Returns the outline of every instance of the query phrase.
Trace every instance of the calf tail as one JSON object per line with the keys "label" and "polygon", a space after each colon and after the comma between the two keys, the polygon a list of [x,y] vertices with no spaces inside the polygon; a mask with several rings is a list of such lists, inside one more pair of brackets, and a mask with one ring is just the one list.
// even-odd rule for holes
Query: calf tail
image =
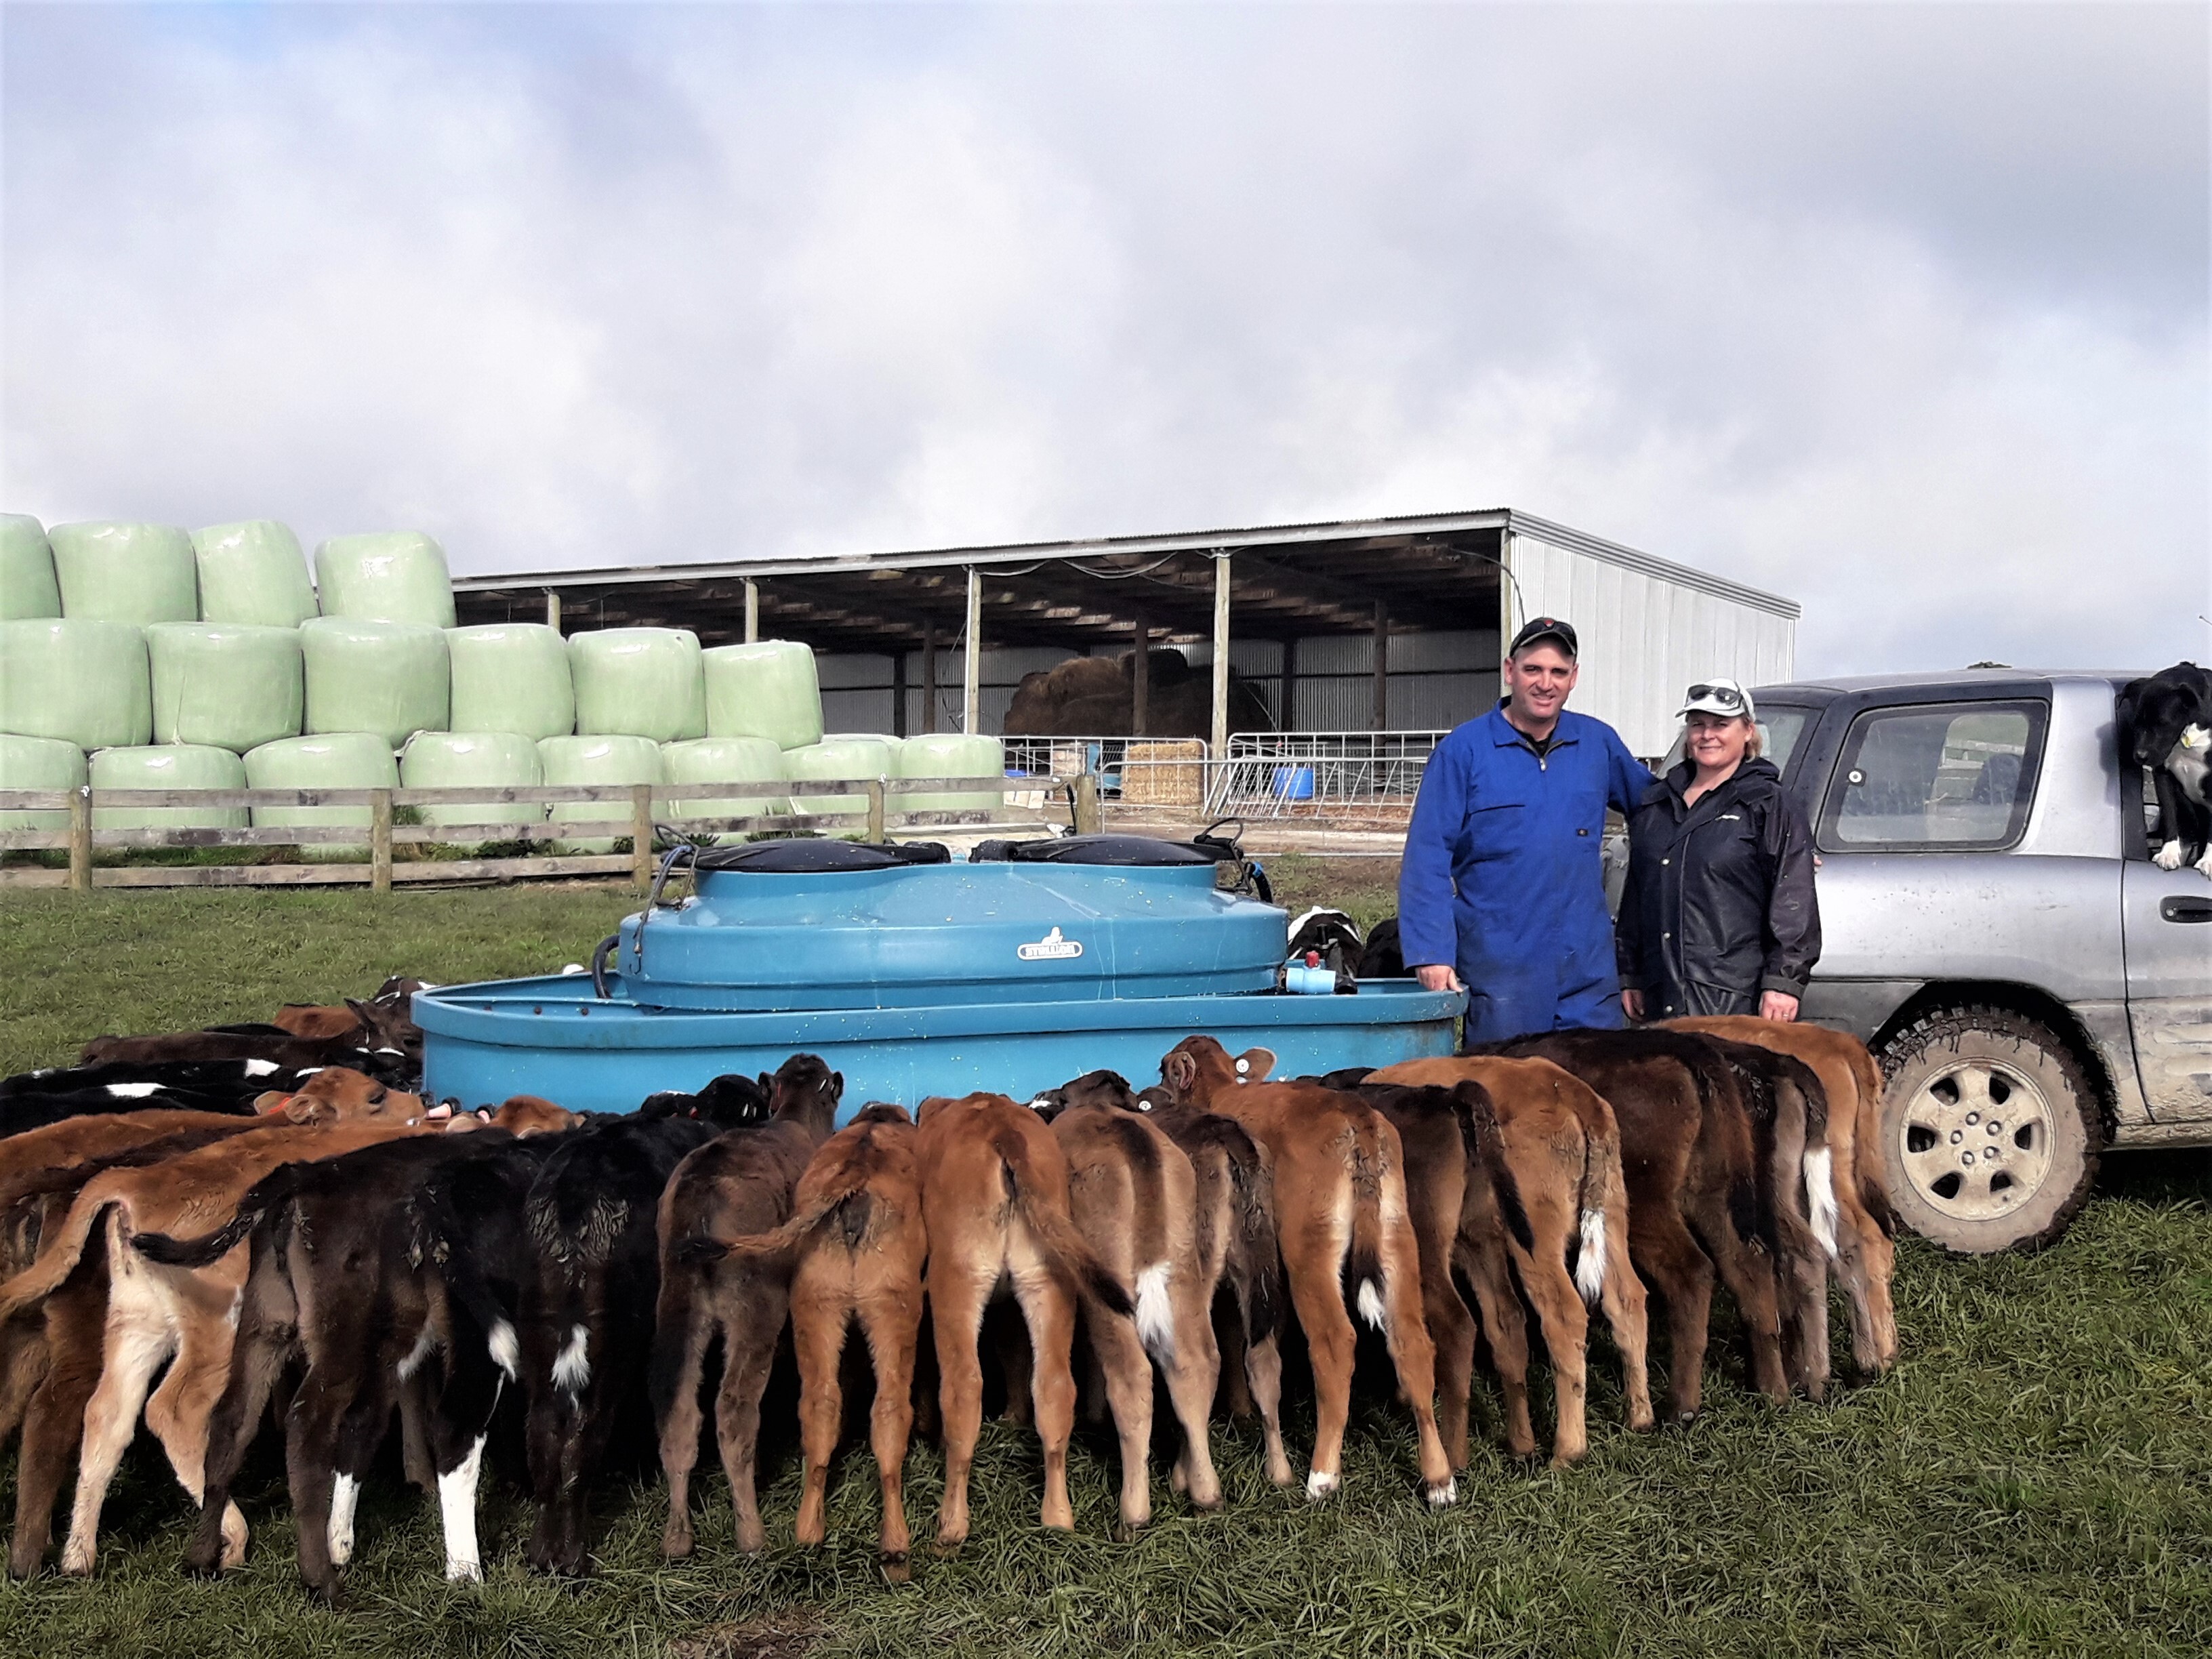
{"label": "calf tail", "polygon": [[1584,1167],[1578,1187],[1579,1222],[1571,1267],[1577,1290],[1587,1304],[1597,1304],[1604,1288],[1609,1218],[1626,1215],[1618,1127],[1609,1109],[1598,1102],[1604,1113],[1596,1127],[1584,1121]]}
{"label": "calf tail", "polygon": [[0,1286],[0,1323],[40,1302],[60,1287],[77,1267],[91,1237],[109,1208],[122,1202],[108,1191],[88,1188],[75,1201],[50,1240],[30,1265]]}
{"label": "calf tail", "polygon": [[474,1252],[461,1246],[459,1218],[453,1211],[451,1195],[441,1182],[429,1182],[418,1199],[432,1247],[426,1254],[436,1262],[447,1291],[483,1333],[489,1356],[510,1382],[519,1380],[520,1344],[513,1318],[492,1289]]}
{"label": "calf tail", "polygon": [[1231,1158],[1230,1166],[1235,1212],[1232,1222],[1238,1234],[1231,1257],[1241,1265],[1237,1289],[1248,1346],[1275,1335],[1280,1328],[1285,1305],[1282,1267],[1273,1212],[1271,1182],[1255,1151],[1251,1158]]}
{"label": "calf tail", "polygon": [[160,1233],[132,1233],[131,1244],[149,1260],[165,1265],[197,1268],[215,1262],[250,1235],[266,1213],[289,1200],[297,1189],[302,1172],[314,1166],[293,1163],[271,1170],[243,1195],[231,1218],[215,1231],[186,1239]]}
{"label": "calf tail", "polygon": [[1340,1267],[1340,1284],[1347,1307],[1377,1333],[1387,1333],[1389,1301],[1382,1249],[1382,1194],[1390,1171],[1376,1127],[1382,1121],[1376,1114],[1371,1122],[1353,1128],[1348,1164],[1352,1205],[1346,1252]]}
{"label": "calf tail", "polygon": [[994,1141],[1012,1203],[1042,1253],[1063,1273],[1073,1279],[1084,1294],[1117,1316],[1133,1316],[1134,1307],[1129,1293],[1084,1240],[1063,1207],[1056,1207],[1042,1200],[1041,1182],[1029,1163],[1027,1149],[1017,1134],[1006,1133]]}

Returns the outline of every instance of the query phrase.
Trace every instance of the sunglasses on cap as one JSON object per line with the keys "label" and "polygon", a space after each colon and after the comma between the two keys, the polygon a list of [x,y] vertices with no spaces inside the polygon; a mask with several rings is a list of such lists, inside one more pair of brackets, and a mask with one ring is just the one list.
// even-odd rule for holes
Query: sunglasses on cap
{"label": "sunglasses on cap", "polygon": [[1724,708],[1741,708],[1745,702],[1744,693],[1738,688],[1731,684],[1696,684],[1688,688],[1685,703],[1711,702]]}

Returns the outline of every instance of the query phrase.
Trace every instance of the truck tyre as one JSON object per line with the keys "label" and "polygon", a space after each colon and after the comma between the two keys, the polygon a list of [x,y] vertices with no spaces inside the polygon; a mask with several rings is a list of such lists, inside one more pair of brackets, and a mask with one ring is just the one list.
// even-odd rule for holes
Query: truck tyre
{"label": "truck tyre", "polygon": [[1881,1058],[1887,1080],[1881,1111],[1881,1152],[1887,1187],[1899,1219],[1915,1232],[1961,1255],[2038,1248],[2058,1238],[2086,1200],[2096,1178],[2102,1134],[2095,1097],[2070,1047],[2045,1024],[2011,1011],[1990,1006],[1968,1006],[1927,1012],[1884,1045]]}

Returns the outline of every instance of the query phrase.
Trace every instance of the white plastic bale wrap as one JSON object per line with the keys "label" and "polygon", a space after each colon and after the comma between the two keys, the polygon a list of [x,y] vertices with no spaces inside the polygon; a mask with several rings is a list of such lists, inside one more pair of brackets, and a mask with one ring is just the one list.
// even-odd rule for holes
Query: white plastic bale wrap
{"label": "white plastic bale wrap", "polygon": [[275,520],[252,520],[207,527],[191,534],[199,583],[201,619],[209,623],[293,629],[319,612],[302,548],[290,528]]}
{"label": "white plastic bale wrap", "polygon": [[577,735],[622,734],[649,738],[656,744],[696,738],[706,734],[702,654],[696,635],[684,629],[636,628],[579,633],[568,640],[574,690]]}
{"label": "white plastic bale wrap", "polygon": [[445,632],[440,628],[370,619],[323,617],[303,623],[299,632],[303,653],[305,733],[374,732],[385,739],[387,749],[397,750],[417,730],[443,730],[448,726],[449,671]]}
{"label": "white plastic bale wrap", "polygon": [[[524,735],[502,732],[421,732],[410,739],[400,759],[400,780],[407,788],[496,788],[535,787],[544,781],[537,742]],[[488,803],[484,804],[426,804],[415,809],[427,824],[527,824],[544,822],[546,808],[538,803]]]}
{"label": "white plastic bale wrap", "polygon": [[[538,744],[545,785],[573,786],[660,784],[666,781],[661,750],[652,739],[629,734],[602,734],[548,738]],[[554,803],[549,814],[554,823],[607,822],[628,820],[632,811],[627,800]],[[614,850],[615,836],[605,836],[565,840],[560,845],[580,853],[608,853]]]}
{"label": "white plastic bale wrap", "polygon": [[771,739],[786,751],[823,741],[823,716],[816,662],[811,649],[802,642],[766,641],[716,647],[705,653],[706,732],[714,737],[757,736]]}
{"label": "white plastic bale wrap", "polygon": [[51,547],[40,520],[28,515],[0,513],[0,620],[60,617],[64,611]]}
{"label": "white plastic bale wrap", "polygon": [[[904,739],[895,759],[900,777],[960,777],[1003,779],[1005,769],[1004,744],[998,738],[957,733],[919,734]],[[992,811],[1002,805],[1003,784],[997,787],[973,792],[903,793],[894,798],[900,809],[913,811]]]}
{"label": "white plastic bale wrap", "polygon": [[89,781],[94,792],[94,829],[219,829],[246,827],[250,817],[246,808],[215,806],[104,806],[98,805],[99,792],[111,789],[184,790],[242,789],[247,787],[246,771],[240,756],[229,749],[191,744],[109,748],[90,757]]}
{"label": "white plastic bale wrap", "polygon": [[568,647],[556,629],[541,623],[506,623],[452,629],[447,632],[452,685],[451,724],[456,731],[516,732],[534,740],[571,734],[575,729],[575,700]]}
{"label": "white plastic bale wrap", "polygon": [[[340,732],[277,740],[252,750],[244,758],[248,786],[255,789],[357,789],[399,787],[398,769],[391,747],[376,733]],[[371,809],[366,805],[256,806],[251,813],[255,827],[352,826],[362,832],[359,844],[303,845],[301,855],[310,860],[358,860],[365,856]]]}
{"label": "white plastic bale wrap", "polygon": [[[668,784],[696,784],[775,781],[787,777],[781,749],[770,739],[753,737],[708,738],[665,744],[661,748]],[[676,801],[669,803],[666,814],[673,819],[783,816],[791,811],[788,799],[777,795]]]}
{"label": "white plastic bale wrap", "polygon": [[[870,736],[848,736],[787,751],[784,759],[792,780],[844,779],[860,780],[888,776],[892,769],[890,745],[884,738]],[[860,794],[802,797],[794,794],[793,805],[800,814],[864,813],[867,809],[867,797]]]}
{"label": "white plastic bale wrap", "polygon": [[198,620],[199,615],[196,564],[190,534],[180,527],[143,523],[88,522],[54,526],[47,531],[65,617],[143,625],[156,623]]}
{"label": "white plastic bale wrap", "polygon": [[313,558],[321,615],[408,623],[443,629],[453,626],[456,617],[448,568],[443,550],[435,540],[419,532],[386,532],[331,538],[319,545]]}
{"label": "white plastic bale wrap", "polygon": [[[74,744],[54,739],[0,734],[0,790],[75,790],[88,782],[88,771],[85,753]],[[64,809],[0,810],[0,830],[66,831],[70,814]]]}
{"label": "white plastic bale wrap", "polygon": [[0,622],[0,732],[66,740],[84,750],[147,744],[152,733],[152,710],[147,647],[143,629],[124,623],[65,619]]}
{"label": "white plastic bale wrap", "polygon": [[154,708],[153,739],[159,744],[212,745],[241,754],[263,744],[302,732],[304,689],[301,635],[297,628],[201,623],[155,624],[146,630]]}

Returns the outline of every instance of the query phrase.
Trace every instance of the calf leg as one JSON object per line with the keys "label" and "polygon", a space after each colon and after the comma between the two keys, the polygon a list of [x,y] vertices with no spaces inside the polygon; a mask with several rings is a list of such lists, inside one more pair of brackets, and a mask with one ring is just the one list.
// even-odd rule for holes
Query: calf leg
{"label": "calf leg", "polygon": [[[1075,1389],[1071,1367],[1075,1311],[1073,1296],[1042,1263],[1032,1261],[1017,1268],[1012,1276],[1014,1291],[1030,1334],[1034,1367],[1031,1390],[1036,1428],[1043,1452],[1044,1483],[1041,1525],[1071,1531],[1074,1519],[1066,1486],[1066,1456],[1073,1421]],[[1128,1480],[1125,1468],[1124,1488],[1125,1515],[1128,1500]]]}
{"label": "calf leg", "polygon": [[1626,1237],[1628,1225],[1625,1206],[1608,1216],[1605,1255],[1606,1273],[1600,1300],[1623,1365],[1627,1427],[1638,1431],[1652,1429],[1655,1422],[1648,1382],[1648,1312],[1645,1290],[1633,1267]]}
{"label": "calf leg", "polygon": [[688,1557],[695,1546],[689,1506],[689,1487],[698,1453],[702,1419],[699,1398],[703,1358],[712,1334],[711,1317],[704,1304],[704,1288],[690,1271],[671,1267],[663,1280],[654,1342],[653,1391],[659,1416],[659,1453],[668,1485],[668,1504],[661,1551],[669,1560]]}
{"label": "calf leg", "polygon": [[1280,1424],[1281,1374],[1282,1367],[1279,1330],[1270,1330],[1264,1337],[1247,1338],[1243,1370],[1261,1421],[1265,1468],[1270,1483],[1279,1487],[1292,1486],[1296,1477],[1288,1458]]}
{"label": "calf leg", "polygon": [[9,1558],[9,1571],[19,1579],[37,1572],[50,1538],[52,1513],[72,1455],[78,1449],[85,1408],[100,1380],[106,1281],[104,1261],[80,1272],[47,1300],[46,1313],[48,1368],[27,1407],[17,1457],[15,1517]]}
{"label": "calf leg", "polygon": [[910,1537],[902,1503],[902,1474],[913,1417],[913,1371],[918,1341],[920,1297],[909,1291],[883,1296],[862,1304],[859,1313],[874,1363],[876,1386],[871,1426],[872,1449],[878,1468],[883,1508],[878,1555],[884,1574],[891,1582],[906,1582],[909,1574]]}
{"label": "calf leg", "polygon": [[1380,1247],[1383,1273],[1384,1335],[1398,1379],[1407,1397],[1416,1423],[1419,1464],[1429,1504],[1437,1508],[1455,1502],[1457,1495],[1450,1464],[1441,1439],[1434,1407],[1436,1364],[1434,1346],[1423,1316],[1423,1289],[1419,1255],[1409,1230],[1387,1232]]}
{"label": "calf leg", "polygon": [[[786,1317],[788,1296],[781,1282],[757,1279],[738,1297],[734,1317],[726,1317],[724,1371],[717,1404],[717,1426],[720,1455],[732,1492],[737,1547],[744,1553],[755,1554],[765,1548],[765,1535],[757,1505],[756,1471],[762,1401]],[[833,1454],[837,1419],[832,1417],[830,1432]],[[836,1354],[829,1361],[835,1389]]]}
{"label": "calf leg", "polygon": [[1170,1402],[1182,1434],[1183,1448],[1175,1468],[1175,1488],[1187,1493],[1194,1507],[1213,1509],[1221,1504],[1220,1483],[1211,1457],[1209,1424],[1211,1406],[1219,1378],[1220,1358],[1209,1313],[1211,1293],[1204,1285],[1187,1279],[1176,1282],[1174,1303],[1176,1343],[1173,1357],[1161,1364]]}
{"label": "calf leg", "polygon": [[31,1397],[47,1374],[50,1355],[41,1315],[33,1312],[0,1326],[0,1448],[3,1446],[21,1425]]}
{"label": "calf leg", "polygon": [[1713,1266],[1670,1200],[1661,1195],[1642,1202],[1640,1194],[1632,1198],[1630,1207],[1630,1252],[1634,1262],[1650,1274],[1666,1303],[1671,1340],[1667,1396],[1668,1417],[1678,1424],[1689,1421],[1701,1407],[1702,1364],[1709,1333],[1711,1297],[1715,1278]]}
{"label": "calf leg", "polygon": [[842,1425],[843,1402],[839,1373],[849,1310],[844,1299],[814,1291],[803,1284],[796,1287],[792,1306],[793,1335],[801,1389],[800,1415],[804,1474],[793,1534],[799,1544],[819,1546],[825,1535],[826,1486]]}
{"label": "calf leg", "polygon": [[338,1588],[337,1574],[331,1547],[331,1521],[337,1472],[336,1467],[340,1426],[356,1396],[356,1374],[345,1366],[312,1363],[287,1419],[286,1447],[288,1480],[295,1514],[298,1567],[302,1581],[311,1591],[326,1601],[335,1601]]}
{"label": "calf leg", "polygon": [[258,1278],[248,1285],[239,1328],[233,1338],[228,1382],[207,1422],[200,1521],[185,1556],[187,1571],[210,1574],[227,1564],[228,1516],[236,1512],[230,1496],[232,1485],[258,1427],[275,1384],[294,1348],[296,1333],[289,1288],[277,1284],[283,1297],[267,1302],[256,1291],[266,1288]]}
{"label": "calf leg", "polygon": [[1525,1255],[1516,1249],[1515,1261],[1536,1309],[1553,1372],[1556,1403],[1553,1466],[1565,1467],[1587,1453],[1586,1383],[1587,1310],[1565,1265],[1568,1233],[1566,1228],[1538,1226],[1534,1229],[1534,1250]]}
{"label": "calf leg", "polygon": [[1152,1366],[1130,1320],[1086,1301],[1085,1316],[1091,1350],[1101,1373],[1120,1442],[1122,1465],[1120,1498],[1120,1527],[1126,1535],[1147,1524],[1151,1518],[1149,1456],[1153,1409]]}
{"label": "calf leg", "polygon": [[454,1348],[445,1356],[445,1381],[432,1397],[426,1423],[440,1507],[447,1577],[451,1583],[481,1580],[482,1571],[477,1526],[477,1498],[483,1451],[504,1379],[484,1350],[483,1334],[471,1322],[455,1333]]}
{"label": "calf leg", "polygon": [[981,1423],[982,1377],[977,1347],[984,1307],[996,1275],[996,1263],[981,1271],[933,1257],[928,1267],[927,1295],[939,1370],[945,1474],[936,1546],[942,1553],[957,1549],[969,1533],[968,1481]]}
{"label": "calf leg", "polygon": [[70,1531],[60,1561],[64,1573],[89,1575],[96,1560],[98,1521],[106,1490],[135,1431],[153,1372],[173,1351],[174,1337],[165,1323],[149,1315],[119,1314],[111,1306],[100,1376],[85,1407],[77,1480]]}
{"label": "calf leg", "polygon": [[1520,1458],[1533,1457],[1537,1450],[1526,1388],[1529,1351],[1526,1321],[1501,1230],[1487,1228],[1462,1231],[1455,1255],[1473,1287],[1489,1341],[1492,1364],[1498,1376],[1504,1409],[1504,1434],[1509,1454]]}
{"label": "calf leg", "polygon": [[[204,1480],[210,1418],[229,1381],[232,1334],[226,1322],[210,1322],[204,1316],[186,1319],[177,1354],[161,1382],[146,1402],[146,1423],[162,1443],[179,1482],[194,1503],[204,1505]],[[216,1511],[221,1566],[228,1570],[243,1564],[247,1533],[242,1515],[227,1496]]]}
{"label": "calf leg", "polygon": [[1316,1397],[1316,1435],[1306,1487],[1309,1498],[1317,1499],[1332,1494],[1340,1486],[1341,1448],[1348,1418],[1352,1380],[1356,1355],[1356,1334],[1342,1304],[1338,1277],[1341,1250],[1316,1252],[1311,1264],[1293,1264],[1289,1276],[1291,1297],[1307,1340]]}
{"label": "calf leg", "polygon": [[1468,1465],[1469,1407],[1476,1332],[1475,1320],[1452,1280],[1450,1257],[1446,1253],[1438,1269],[1431,1273],[1425,1258],[1421,1285],[1423,1313],[1434,1349],[1437,1382],[1438,1431],[1452,1470],[1463,1471]]}
{"label": "calf leg", "polygon": [[1702,1205],[1693,1218],[1722,1279],[1735,1298],[1750,1343],[1753,1386],[1770,1399],[1784,1400],[1790,1392],[1781,1358],[1779,1316],[1772,1258],[1763,1249],[1756,1249],[1735,1231],[1723,1205]]}

